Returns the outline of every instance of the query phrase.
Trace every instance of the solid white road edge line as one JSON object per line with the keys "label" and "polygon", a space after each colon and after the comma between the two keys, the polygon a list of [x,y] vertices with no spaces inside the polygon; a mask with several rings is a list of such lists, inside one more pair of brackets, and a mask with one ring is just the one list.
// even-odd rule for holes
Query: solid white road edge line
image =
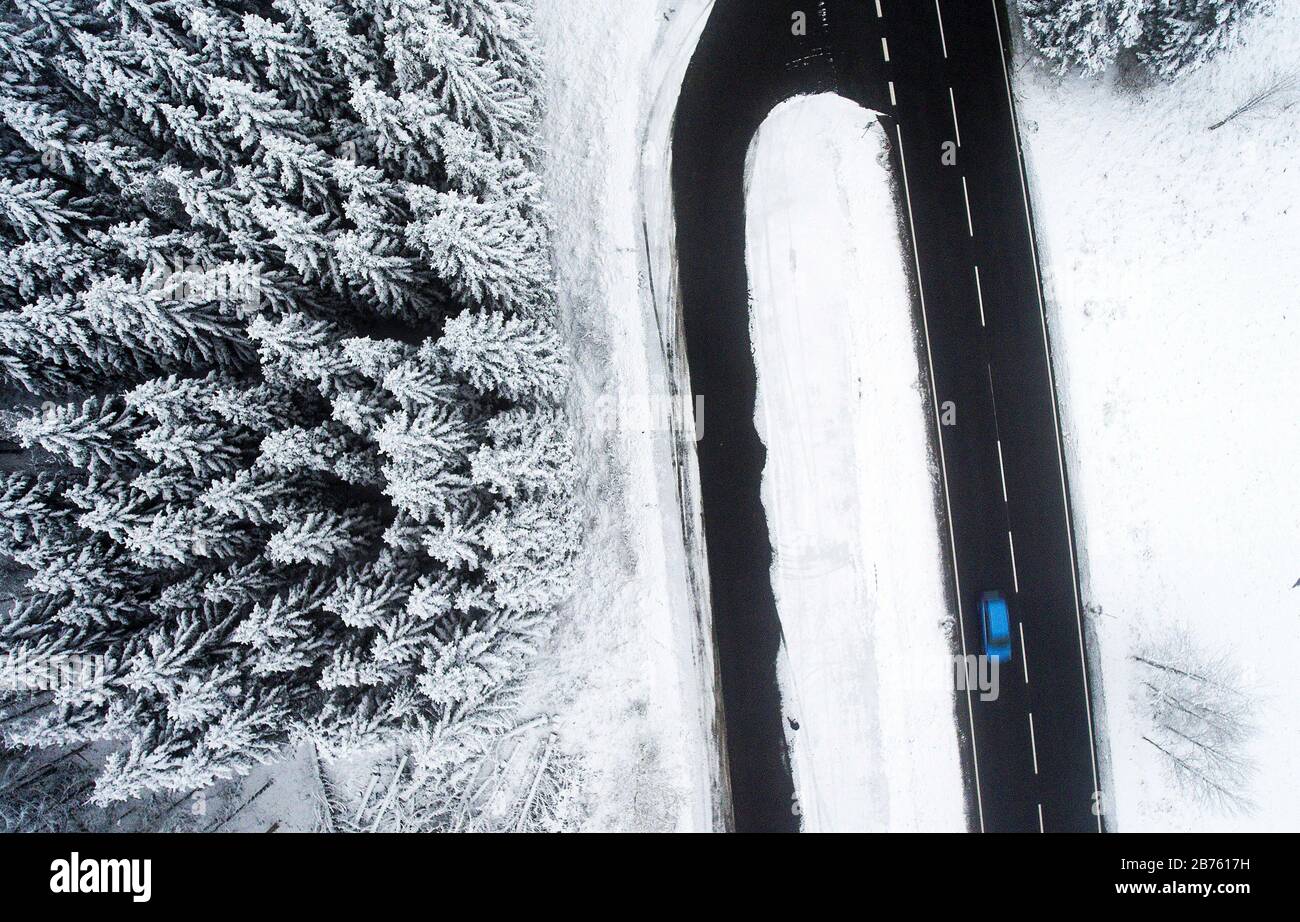
{"label": "solid white road edge line", "polygon": [[[960,579],[952,520],[943,436],[928,324],[928,318],[916,239],[914,218],[901,126],[896,124],[896,129],[905,190],[919,297],[922,309],[923,331],[925,340],[937,439],[939,447],[944,500],[949,534],[963,661],[967,655]],[[966,693],[972,757],[980,831],[985,832],[974,720],[972,694],[968,687]]]}

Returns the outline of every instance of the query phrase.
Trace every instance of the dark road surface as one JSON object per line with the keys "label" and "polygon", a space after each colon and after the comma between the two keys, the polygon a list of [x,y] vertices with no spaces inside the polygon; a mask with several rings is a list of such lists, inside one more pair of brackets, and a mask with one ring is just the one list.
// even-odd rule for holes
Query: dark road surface
{"label": "dark road surface", "polygon": [[[956,692],[971,829],[991,831],[1101,831],[1104,817],[1094,809],[1098,782],[1066,479],[1030,214],[1004,58],[1009,28],[999,0],[718,0],[686,76],[673,125],[673,184],[680,288],[693,392],[706,398],[710,415],[698,452],[735,821],[738,831],[790,831],[798,829],[776,680],[780,629],[769,579],[771,549],[759,490],[766,453],[753,427],[755,372],[748,336],[743,167],[753,133],[776,104],[794,95],[833,91],[878,113],[891,143],[922,345],[935,407],[955,402],[957,425],[936,427],[932,438],[942,463],[951,604],[962,625],[962,653],[982,651],[976,601],[984,589],[1004,589],[1013,609],[1014,661],[1004,666],[996,702]],[[792,13],[807,13],[807,35],[792,35]],[[940,161],[946,142],[955,146],[955,166]]]}

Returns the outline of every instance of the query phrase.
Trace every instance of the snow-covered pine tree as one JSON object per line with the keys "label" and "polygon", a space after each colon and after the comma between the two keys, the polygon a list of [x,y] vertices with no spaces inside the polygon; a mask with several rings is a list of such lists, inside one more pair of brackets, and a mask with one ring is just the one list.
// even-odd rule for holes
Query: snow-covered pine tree
{"label": "snow-covered pine tree", "polygon": [[1052,68],[1059,73],[1075,70],[1090,74],[1101,73],[1114,63],[1120,52],[1135,45],[1142,35],[1143,17],[1152,0],[1020,0],[1019,7],[1026,36]]}
{"label": "snow-covered pine tree", "polygon": [[[485,17],[462,16],[462,21],[471,28],[480,27],[479,35],[468,35],[451,22],[440,0],[383,0],[378,20],[385,36],[385,55],[390,61],[399,87],[407,92],[430,87],[445,112],[462,124],[476,131],[496,150],[526,150],[533,146],[531,133],[537,113],[536,102],[518,80],[503,74],[501,63],[480,53],[483,46]],[[461,4],[462,13],[470,12]]]}
{"label": "snow-covered pine tree", "polygon": [[407,240],[423,253],[440,277],[447,281],[455,292],[468,301],[529,315],[545,315],[551,308],[548,265],[538,227],[519,211],[518,203],[494,198],[483,202],[457,192],[444,193],[412,189],[407,192],[416,218],[406,229]]}
{"label": "snow-covered pine tree", "polygon": [[1237,41],[1242,24],[1251,16],[1271,5],[1272,0],[1153,0],[1153,6],[1148,14],[1139,57],[1152,72],[1161,77],[1168,78],[1201,65],[1218,53],[1231,47]]}
{"label": "snow-covered pine tree", "polygon": [[89,398],[79,405],[74,403],[61,406],[52,406],[20,421],[13,428],[22,446],[29,448],[37,447],[74,465],[94,470],[136,466],[142,458],[134,442],[144,432],[140,420],[119,398]]}
{"label": "snow-covered pine tree", "polygon": [[495,416],[488,424],[490,444],[480,449],[472,459],[473,481],[496,495],[511,498],[524,494],[562,496],[570,489],[574,459],[571,436],[564,418],[554,411],[516,409]]}
{"label": "snow-covered pine tree", "polygon": [[0,533],[3,537],[3,547],[10,556],[49,534],[65,531],[70,525],[68,512],[59,499],[59,488],[52,478],[20,472],[11,472],[0,478]]}
{"label": "snow-covered pine tree", "polygon": [[567,388],[567,366],[561,341],[554,328],[544,321],[521,317],[509,317],[499,313],[467,311],[448,321],[436,345],[426,344],[425,351],[435,356],[442,352],[451,367],[481,393],[498,395],[508,400],[525,403],[551,403]]}
{"label": "snow-covered pine tree", "polygon": [[1134,53],[1138,62],[1156,77],[1168,79],[1202,64],[1236,42],[1244,20],[1271,5],[1272,0],[1020,0],[1019,9],[1027,39],[1057,73],[1075,71],[1095,75],[1107,70],[1125,51]]}
{"label": "snow-covered pine tree", "polygon": [[443,0],[443,6],[448,16],[466,36],[479,43],[479,52],[482,57],[497,62],[505,75],[517,81],[521,87],[532,89],[540,79],[539,59],[531,35],[532,24],[530,4],[514,0]]}

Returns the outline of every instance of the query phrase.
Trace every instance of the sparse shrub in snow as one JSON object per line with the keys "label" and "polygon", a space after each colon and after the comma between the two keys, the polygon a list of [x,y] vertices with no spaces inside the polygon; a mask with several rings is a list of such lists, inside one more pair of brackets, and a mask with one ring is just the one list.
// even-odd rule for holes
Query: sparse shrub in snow
{"label": "sparse shrub in snow", "polygon": [[1184,630],[1173,630],[1135,653],[1140,697],[1149,726],[1143,739],[1157,751],[1171,778],[1195,799],[1229,812],[1251,810],[1250,783],[1255,770],[1247,750],[1253,734],[1254,700],[1246,688],[1239,668],[1227,654],[1211,654],[1198,647]]}
{"label": "sparse shrub in snow", "polygon": [[1107,70],[1124,52],[1132,52],[1153,75],[1166,79],[1200,65],[1235,42],[1240,25],[1249,16],[1269,6],[1273,0],[1020,0],[1019,9],[1027,38],[1049,64],[1060,73],[1075,70],[1094,75]]}
{"label": "sparse shrub in snow", "polygon": [[63,752],[28,753],[0,746],[0,833],[47,832],[102,832],[108,828],[108,818],[102,811],[86,805],[84,795],[93,782],[94,774],[90,761],[79,748]]}
{"label": "sparse shrub in snow", "polygon": [[392,772],[386,793],[382,788],[368,797],[345,798],[339,788],[326,781],[324,803],[319,804],[321,830],[353,832],[561,832],[576,829],[581,819],[577,794],[583,775],[579,760],[563,749],[544,717],[517,726],[502,723],[499,709],[466,707],[461,723],[449,726],[437,739],[437,745],[414,751]]}
{"label": "sparse shrub in snow", "polygon": [[15,712],[2,729],[13,746],[86,745],[111,750],[93,793],[100,804],[159,790],[183,792],[244,773],[306,735],[332,755],[396,740],[426,751],[455,735],[468,752],[508,725],[498,714],[567,585],[576,540],[568,425],[557,404],[568,383],[564,347],[555,329],[548,237],[535,173],[538,69],[524,0],[294,0],[80,5],[28,0],[0,13],[0,301],[0,382],[47,402],[6,416],[33,469],[0,481],[0,547],[19,567],[20,581],[0,620],[0,656],[102,655],[102,680],[90,686],[4,692]]}

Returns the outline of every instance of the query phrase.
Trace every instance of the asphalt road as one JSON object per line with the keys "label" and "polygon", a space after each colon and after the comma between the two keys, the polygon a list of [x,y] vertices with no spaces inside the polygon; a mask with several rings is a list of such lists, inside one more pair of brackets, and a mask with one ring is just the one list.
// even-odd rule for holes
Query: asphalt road
{"label": "asphalt road", "polygon": [[[703,395],[709,418],[698,453],[735,822],[738,831],[791,831],[798,828],[775,674],[780,628],[769,580],[771,549],[759,491],[765,453],[753,426],[755,373],[748,335],[743,168],[750,140],[770,109],[792,95],[833,91],[879,113],[889,136],[911,265],[922,356],[931,385],[950,555],[951,603],[962,627],[961,654],[982,651],[976,601],[983,590],[1003,589],[1012,601],[1015,659],[1003,668],[997,701],[956,691],[971,829],[986,831],[1101,831],[1103,827],[1079,594],[1059,422],[1029,204],[1006,67],[1007,19],[998,0],[718,0],[686,75],[674,122],[673,177],[680,292],[693,393]],[[955,410],[955,425],[938,425],[949,402]],[[806,34],[796,34],[794,13],[806,13]]]}

